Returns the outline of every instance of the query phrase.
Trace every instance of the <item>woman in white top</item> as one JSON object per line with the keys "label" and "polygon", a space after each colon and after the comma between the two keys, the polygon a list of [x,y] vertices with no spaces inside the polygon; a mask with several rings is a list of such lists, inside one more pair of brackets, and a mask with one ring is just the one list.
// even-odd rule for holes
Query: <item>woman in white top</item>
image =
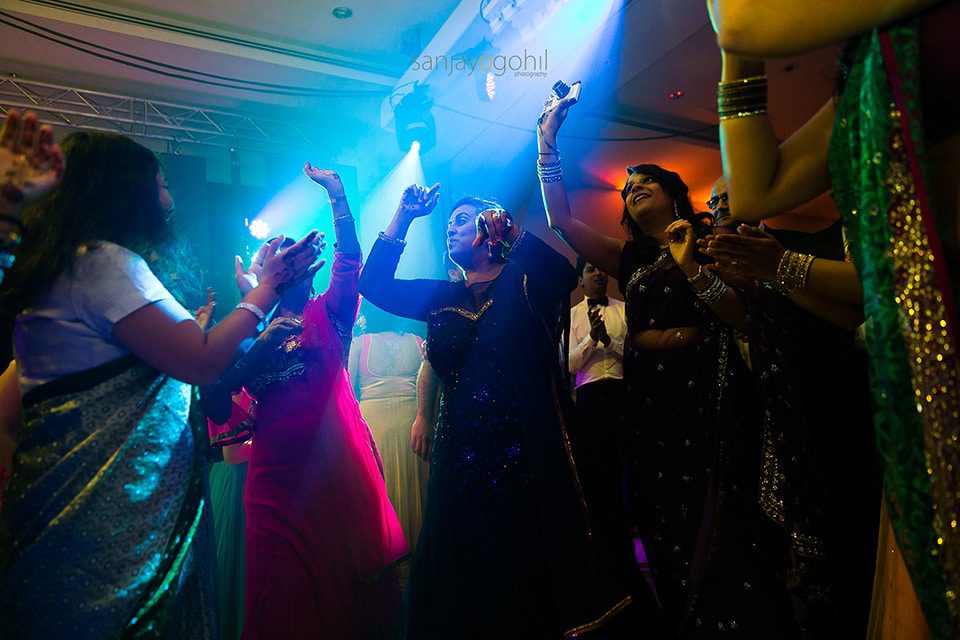
{"label": "woman in white top", "polygon": [[359,309],[365,322],[364,333],[353,340],[349,356],[349,373],[360,404],[361,412],[372,432],[381,456],[388,497],[395,508],[411,550],[415,547],[421,524],[429,466],[410,449],[410,432],[417,415],[417,375],[423,360],[423,339],[416,333],[423,333],[426,327],[421,323],[391,315],[364,301]]}
{"label": "woman in white top", "polygon": [[269,248],[259,285],[213,329],[205,333],[174,295],[189,288],[169,222],[173,203],[156,157],[149,150],[120,135],[84,132],[68,136],[63,145],[67,168],[57,188],[23,212],[24,242],[0,294],[0,309],[17,314],[14,334],[16,366],[8,369],[0,390],[18,382],[22,400],[22,421],[0,518],[0,637],[59,638],[100,638],[128,636],[203,638],[213,635],[215,603],[212,597],[212,541],[204,495],[205,464],[200,453],[207,439],[194,434],[187,419],[191,384],[211,383],[230,365],[239,343],[251,334],[284,289],[316,273],[319,242],[316,232],[278,255],[279,240]]}

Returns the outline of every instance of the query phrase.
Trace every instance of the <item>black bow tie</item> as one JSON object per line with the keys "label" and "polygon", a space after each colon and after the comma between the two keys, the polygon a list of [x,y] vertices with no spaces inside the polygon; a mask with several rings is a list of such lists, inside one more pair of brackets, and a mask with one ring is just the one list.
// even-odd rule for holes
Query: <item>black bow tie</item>
{"label": "black bow tie", "polygon": [[588,298],[587,301],[588,307],[594,306],[596,305],[607,306],[609,302],[608,296],[604,296],[599,298]]}

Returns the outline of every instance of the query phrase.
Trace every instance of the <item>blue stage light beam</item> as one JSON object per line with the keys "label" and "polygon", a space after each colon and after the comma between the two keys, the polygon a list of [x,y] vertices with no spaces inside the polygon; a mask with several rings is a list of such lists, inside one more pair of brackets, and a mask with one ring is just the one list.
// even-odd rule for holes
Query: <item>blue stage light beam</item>
{"label": "blue stage light beam", "polygon": [[[420,145],[415,140],[404,158],[385,176],[379,182],[362,201],[359,232],[362,247],[367,252],[377,238],[379,232],[386,228],[396,211],[402,192],[408,185],[415,184],[428,187],[433,183],[427,184],[420,156]],[[436,228],[433,220],[420,218],[411,225],[407,238],[407,248],[398,268],[398,276],[403,278],[432,276],[437,258],[435,254],[437,249],[434,234],[431,230]],[[435,210],[430,217],[443,214],[439,211]]]}
{"label": "blue stage light beam", "polygon": [[[319,292],[325,290],[330,278],[330,269],[333,257],[334,231],[332,219],[332,213],[326,191],[304,176],[301,171],[291,175],[287,182],[267,203],[250,223],[248,227],[251,233],[268,229],[268,238],[281,234],[298,240],[315,228],[324,233],[328,245],[323,257],[327,260],[327,265],[319,271],[315,278],[314,285]],[[250,247],[251,252],[255,253],[260,243],[252,243]]]}

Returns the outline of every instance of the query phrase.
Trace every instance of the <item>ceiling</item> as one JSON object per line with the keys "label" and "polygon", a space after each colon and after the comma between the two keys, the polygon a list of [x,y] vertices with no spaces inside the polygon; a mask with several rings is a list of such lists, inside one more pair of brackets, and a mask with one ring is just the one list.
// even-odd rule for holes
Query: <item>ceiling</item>
{"label": "ceiling", "polygon": [[[562,30],[522,42],[508,29],[494,37],[480,17],[478,0],[418,0],[417,4],[386,0],[287,0],[275,3],[252,0],[96,0],[75,3],[57,0],[0,0],[0,73],[32,81],[217,110],[274,123],[316,128],[324,140],[334,131],[353,138],[330,147],[330,155],[345,164],[371,165],[373,175],[395,165],[402,156],[390,133],[389,95],[413,80],[430,83],[440,144],[423,158],[425,166],[443,166],[450,174],[473,174],[479,167],[489,176],[512,170],[517,157],[530,155],[540,102],[556,77],[584,79],[584,99],[572,111],[561,137],[568,174],[580,175],[579,187],[609,192],[623,179],[623,166],[652,161],[679,171],[690,185],[695,202],[705,200],[720,167],[716,127],[715,87],[719,76],[719,56],[702,0],[618,0],[607,17],[593,19],[606,0],[526,0],[527,8],[538,3],[560,3],[556,16],[588,9]],[[800,58],[768,63],[771,89],[770,108],[777,134],[784,137],[803,123],[832,94],[834,50],[826,50]],[[410,67],[415,57],[471,51],[486,38],[505,56],[528,47],[553,53],[546,78],[498,78],[496,101],[480,102],[474,75],[418,72]],[[336,19],[331,11],[341,4],[353,10],[349,19]],[[811,209],[831,215],[823,200]],[[0,102],[12,100],[15,94],[0,92]],[[681,89],[681,98],[668,97]]]}

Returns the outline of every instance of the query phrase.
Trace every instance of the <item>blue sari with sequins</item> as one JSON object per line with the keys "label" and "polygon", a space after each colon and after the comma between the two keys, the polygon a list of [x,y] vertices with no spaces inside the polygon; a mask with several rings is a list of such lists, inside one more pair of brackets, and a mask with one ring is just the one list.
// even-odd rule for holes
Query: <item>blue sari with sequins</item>
{"label": "blue sari with sequins", "polygon": [[190,386],[166,377],[129,356],[92,369],[58,379],[34,390],[24,397],[24,422],[0,519],[0,638],[90,638],[211,638],[215,636],[212,529],[205,498],[206,463],[197,448],[206,441],[194,433],[189,422]]}

